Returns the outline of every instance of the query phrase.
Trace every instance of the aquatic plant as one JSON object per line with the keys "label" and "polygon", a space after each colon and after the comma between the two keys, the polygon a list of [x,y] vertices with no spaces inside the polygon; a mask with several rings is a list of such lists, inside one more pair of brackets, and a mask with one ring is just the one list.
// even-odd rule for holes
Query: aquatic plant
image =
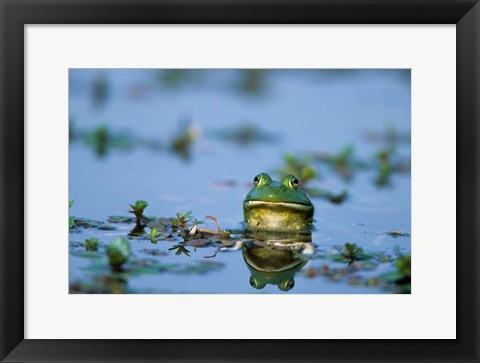
{"label": "aquatic plant", "polygon": [[110,266],[115,270],[119,270],[123,264],[127,262],[131,254],[131,248],[130,243],[128,239],[124,237],[117,237],[112,240],[108,246],[106,251],[109,261]]}
{"label": "aquatic plant", "polygon": [[130,135],[118,134],[113,134],[109,128],[105,126],[99,126],[91,131],[83,133],[82,137],[84,143],[88,146],[93,147],[95,154],[99,157],[103,157],[107,154],[110,149],[128,150],[134,148],[134,142]]}
{"label": "aquatic plant", "polygon": [[157,243],[158,239],[160,239],[160,235],[158,230],[155,228],[151,228],[148,237],[152,243]]}
{"label": "aquatic plant", "polygon": [[88,251],[95,251],[97,250],[99,245],[99,241],[98,239],[93,237],[94,238],[85,239],[85,249]]}
{"label": "aquatic plant", "polygon": [[188,86],[203,85],[204,76],[205,70],[197,70],[193,71],[189,69],[166,69],[158,72],[158,80],[161,84],[163,86],[171,90],[178,89]]}
{"label": "aquatic plant", "polygon": [[128,212],[131,213],[135,215],[136,220],[136,224],[138,225],[142,224],[142,220],[144,217],[143,213],[144,211],[148,206],[149,205],[147,201],[141,200],[137,200],[134,205],[130,204],[130,206],[132,210]]}
{"label": "aquatic plant", "polygon": [[180,243],[180,244],[175,245],[167,250],[171,251],[174,250],[176,255],[180,255],[183,254],[189,256],[187,257],[191,257],[190,255],[190,251],[186,248],[184,244]]}
{"label": "aquatic plant", "polygon": [[348,263],[350,265],[355,261],[365,261],[371,259],[372,255],[365,253],[363,249],[358,246],[354,243],[345,243],[341,250],[339,254],[327,255],[326,257],[336,262]]}
{"label": "aquatic plant", "polygon": [[305,190],[308,194],[310,196],[313,198],[322,198],[327,200],[335,204],[340,204],[344,202],[347,198],[349,194],[348,190],[344,189],[339,193],[333,193],[333,192],[318,188],[314,187],[306,187]]}
{"label": "aquatic plant", "polygon": [[215,217],[208,215],[204,218],[211,220],[216,224],[217,228],[217,232],[210,230],[205,229],[201,229],[202,232],[208,232],[213,234],[214,235],[222,235],[220,236],[224,239],[228,239],[230,237],[231,233],[231,231],[229,231],[222,229],[216,217]]}
{"label": "aquatic plant", "polygon": [[398,286],[398,292],[403,293],[411,293],[411,255],[405,255],[403,256],[399,256],[395,261],[395,272],[386,273],[379,276],[381,280],[387,283],[394,284]]}
{"label": "aquatic plant", "polygon": [[236,128],[232,129],[221,130],[216,133],[219,139],[223,141],[229,141],[245,146],[250,145],[255,143],[266,142],[264,143],[272,142],[278,139],[276,135],[266,132],[262,130],[255,125],[248,123],[246,123]]}
{"label": "aquatic plant", "polygon": [[373,142],[380,142],[390,146],[397,146],[402,143],[405,144],[409,144],[411,140],[411,135],[407,132],[401,132],[396,129],[393,125],[389,125],[383,132],[379,132],[371,131],[366,134],[367,140]]}
{"label": "aquatic plant", "polygon": [[182,125],[178,133],[174,135],[170,142],[170,150],[175,154],[179,156],[185,160],[189,160],[191,157],[191,150],[194,143],[200,136],[200,131],[190,125]]}
{"label": "aquatic plant", "polygon": [[377,176],[375,180],[376,185],[381,186],[389,185],[391,176],[393,169],[391,159],[395,151],[395,147],[389,147],[379,150],[376,154],[376,158],[378,166],[377,167]]}
{"label": "aquatic plant", "polygon": [[394,238],[401,237],[405,237],[410,235],[409,233],[400,231],[398,230],[391,230],[386,232],[387,234]]}
{"label": "aquatic plant", "polygon": [[101,74],[95,78],[92,82],[92,101],[95,107],[100,107],[104,105],[108,99],[109,95],[109,84],[105,75]]}
{"label": "aquatic plant", "polygon": [[300,182],[300,185],[303,189],[307,183],[311,180],[317,178],[317,171],[313,166],[311,157],[306,157],[298,158],[290,154],[285,154],[283,158],[285,166],[278,170],[277,174],[283,176],[288,174],[292,174],[298,177]]}
{"label": "aquatic plant", "polygon": [[178,212],[176,214],[176,218],[170,218],[170,220],[172,227],[173,232],[179,228],[187,235],[188,235],[195,224],[191,227],[190,228],[189,223],[192,221],[193,217],[190,217],[192,213],[192,211],[187,211],[187,212],[183,214]]}
{"label": "aquatic plant", "polygon": [[398,273],[402,275],[404,279],[408,279],[410,282],[411,276],[411,256],[409,255],[407,256],[402,256],[398,257],[395,263],[396,268]]}
{"label": "aquatic plant", "polygon": [[[75,221],[73,217],[69,217],[69,229],[73,228],[75,225]],[[69,202],[69,209],[73,206],[74,202],[75,201],[71,200]]]}
{"label": "aquatic plant", "polygon": [[338,153],[334,154],[322,154],[315,156],[319,161],[331,166],[335,172],[337,172],[340,176],[346,180],[350,180],[353,175],[353,171],[356,169],[362,169],[366,167],[366,164],[358,160],[354,160],[354,145],[348,144],[341,149]]}
{"label": "aquatic plant", "polygon": [[239,80],[237,90],[247,95],[257,96],[261,94],[265,91],[267,83],[267,70],[261,69],[244,69],[239,71]]}

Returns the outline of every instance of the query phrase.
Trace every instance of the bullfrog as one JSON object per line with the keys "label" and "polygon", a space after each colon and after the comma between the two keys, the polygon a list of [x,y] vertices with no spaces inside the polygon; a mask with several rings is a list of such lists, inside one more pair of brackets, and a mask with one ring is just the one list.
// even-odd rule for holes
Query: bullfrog
{"label": "bullfrog", "polygon": [[244,213],[244,217],[249,229],[287,231],[298,231],[307,229],[312,225],[313,221],[314,207],[307,195],[300,186],[299,180],[293,175],[289,174],[282,178],[280,182],[274,180],[266,173],[259,173],[253,180],[253,187],[246,196],[243,203]]}
{"label": "bullfrog", "polygon": [[[256,289],[262,289],[267,285],[276,285],[282,291],[287,291],[292,289],[295,284],[295,274],[302,269],[308,260],[299,257],[300,252],[295,244],[291,244],[291,249],[287,243],[280,247],[273,246],[269,247],[259,241],[254,242],[243,246],[243,256],[251,275],[249,281],[251,286]],[[312,245],[311,243],[305,243],[305,246]]]}

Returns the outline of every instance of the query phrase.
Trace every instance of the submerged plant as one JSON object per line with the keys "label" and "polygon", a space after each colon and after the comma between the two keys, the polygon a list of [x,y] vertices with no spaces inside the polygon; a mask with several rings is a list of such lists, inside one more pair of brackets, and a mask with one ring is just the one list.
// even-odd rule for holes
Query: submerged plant
{"label": "submerged plant", "polygon": [[88,251],[96,251],[98,248],[99,242],[100,241],[96,238],[85,239],[85,249]]}
{"label": "submerged plant", "polygon": [[117,237],[111,241],[107,248],[106,252],[108,257],[110,266],[115,270],[120,270],[121,266],[127,262],[131,254],[131,248],[130,243],[128,239],[124,237]]}

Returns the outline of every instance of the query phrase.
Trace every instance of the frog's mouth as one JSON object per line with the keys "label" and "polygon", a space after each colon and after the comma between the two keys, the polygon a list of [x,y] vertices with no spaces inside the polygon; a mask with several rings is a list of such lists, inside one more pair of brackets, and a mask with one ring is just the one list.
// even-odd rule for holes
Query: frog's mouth
{"label": "frog's mouth", "polygon": [[307,205],[298,203],[288,202],[258,201],[248,201],[244,203],[244,214],[245,220],[249,226],[259,230],[297,231],[304,229],[312,224],[314,210],[312,205]]}
{"label": "frog's mouth", "polygon": [[311,205],[307,205],[298,203],[288,202],[277,202],[257,201],[249,201],[245,202],[249,208],[258,208],[262,209],[262,208],[274,210],[277,209],[286,209],[302,211],[309,211],[313,208]]}

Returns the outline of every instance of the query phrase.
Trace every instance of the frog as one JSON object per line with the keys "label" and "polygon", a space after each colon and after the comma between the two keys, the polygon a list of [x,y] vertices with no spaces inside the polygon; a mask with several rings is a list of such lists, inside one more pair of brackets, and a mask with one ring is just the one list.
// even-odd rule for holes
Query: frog
{"label": "frog", "polygon": [[263,172],[254,177],[253,182],[253,187],[246,196],[243,202],[244,218],[247,228],[251,230],[286,231],[284,232],[307,230],[311,228],[313,224],[314,206],[304,190],[301,187],[298,178],[291,174],[284,176],[279,182],[273,180],[267,173]]}
{"label": "frog", "polygon": [[285,292],[291,290],[295,285],[295,274],[300,271],[307,262],[307,260],[299,257],[300,251],[294,246],[289,249],[286,245],[280,248],[275,246],[268,246],[257,242],[252,244],[247,244],[243,246],[243,256],[250,273],[249,283],[255,289],[259,290],[264,288],[268,285],[276,285],[278,289]]}

